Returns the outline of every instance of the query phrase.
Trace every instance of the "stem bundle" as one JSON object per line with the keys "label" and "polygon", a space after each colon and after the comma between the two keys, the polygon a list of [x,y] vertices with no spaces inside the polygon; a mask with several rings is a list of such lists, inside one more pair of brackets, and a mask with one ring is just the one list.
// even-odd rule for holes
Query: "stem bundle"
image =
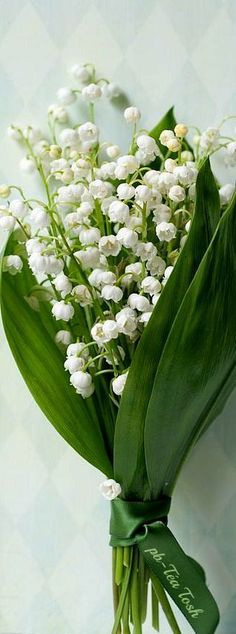
{"label": "stem bundle", "polygon": [[171,628],[173,634],[181,634],[170,604],[163,587],[159,581],[150,573],[140,552],[138,546],[124,547],[118,546],[113,549],[112,559],[113,581],[114,623],[111,634],[143,634],[143,625],[146,623],[148,602],[148,593],[149,585],[151,589],[152,626],[159,633],[159,607],[161,607]]}

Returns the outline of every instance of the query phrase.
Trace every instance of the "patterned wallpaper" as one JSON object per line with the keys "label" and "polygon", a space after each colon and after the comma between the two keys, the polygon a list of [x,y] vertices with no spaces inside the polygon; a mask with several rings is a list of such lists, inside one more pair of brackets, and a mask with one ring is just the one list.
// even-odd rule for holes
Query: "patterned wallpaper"
{"label": "patterned wallpaper", "polygon": [[[180,120],[205,126],[219,122],[222,116],[235,111],[236,6],[233,0],[124,0],[15,0],[0,0],[0,181],[22,182],[28,192],[32,186],[29,177],[22,177],[18,172],[19,151],[6,139],[5,128],[11,122],[42,122],[42,113],[55,98],[55,90],[66,83],[66,69],[73,62],[94,61],[100,72],[123,86],[129,99],[143,111],[143,125],[150,127],[173,102]],[[111,626],[110,558],[107,533],[109,510],[107,503],[98,495],[98,486],[103,476],[93,470],[68,447],[45,420],[31,398],[16,368],[1,330],[0,337],[0,483],[0,634],[109,634]],[[199,443],[185,467],[178,483],[172,510],[171,525],[184,547],[205,566],[210,586],[219,602],[222,618],[218,634],[235,634],[236,612],[236,430],[235,420],[236,400],[235,393],[213,427]],[[99,119],[104,121],[107,137],[125,143],[127,131],[120,112],[115,107],[107,106]],[[190,627],[181,621],[183,634],[190,634]],[[223,169],[223,180],[230,178],[218,162],[217,169]],[[168,627],[164,623],[162,634],[168,634]],[[146,634],[152,630],[147,625]]]}

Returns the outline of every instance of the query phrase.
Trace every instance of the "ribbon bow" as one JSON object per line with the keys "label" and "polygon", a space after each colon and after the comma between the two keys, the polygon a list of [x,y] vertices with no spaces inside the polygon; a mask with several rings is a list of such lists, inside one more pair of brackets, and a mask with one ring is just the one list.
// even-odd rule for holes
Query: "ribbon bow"
{"label": "ribbon bow", "polygon": [[206,584],[205,574],[201,566],[193,559],[185,554],[172,533],[167,526],[167,518],[171,501],[167,496],[155,501],[146,502],[128,501],[119,498],[114,499],[111,504],[110,538],[110,545],[114,547],[119,546],[131,546],[136,544],[143,556],[152,576],[157,577],[197,634],[214,634],[219,620],[219,611],[216,603]]}

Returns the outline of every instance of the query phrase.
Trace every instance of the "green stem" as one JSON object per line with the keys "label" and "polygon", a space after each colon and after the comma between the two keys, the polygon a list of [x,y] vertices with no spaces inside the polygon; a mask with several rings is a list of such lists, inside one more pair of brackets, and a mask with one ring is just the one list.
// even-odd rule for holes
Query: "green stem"
{"label": "green stem", "polygon": [[152,585],[164,612],[168,622],[172,630],[173,634],[181,634],[181,632],[179,628],[173,612],[164,590],[162,586],[158,580],[155,576],[151,574],[151,577]]}
{"label": "green stem", "polygon": [[112,631],[112,634],[119,634],[120,630],[120,624],[124,608],[126,598],[129,586],[132,567],[133,559],[133,549],[131,549],[130,564],[128,568],[126,568],[126,569],[122,585],[122,589],[120,594],[119,603],[118,607],[116,611],[115,620]]}
{"label": "green stem", "polygon": [[124,547],[123,564],[125,567],[129,567],[130,559],[130,547]]}
{"label": "green stem", "polygon": [[147,567],[145,564],[143,556],[139,552],[139,560],[140,564],[139,568],[140,588],[141,611],[141,622],[144,623],[146,619],[147,613],[147,608],[148,588],[149,576]]}
{"label": "green stem", "polygon": [[130,634],[129,619],[129,593],[127,593],[125,601],[122,619],[123,633],[124,634]]}
{"label": "green stem", "polygon": [[141,612],[140,607],[139,587],[138,578],[138,548],[135,546],[135,550],[132,570],[131,587],[131,596],[132,616],[134,627],[133,634],[142,634]]}
{"label": "green stem", "polygon": [[154,589],[152,585],[152,625],[155,630],[159,632],[159,601],[156,594]]}
{"label": "green stem", "polygon": [[[112,554],[112,568],[113,588],[113,601],[114,611],[114,615],[115,617],[118,609],[120,594],[119,589],[115,581],[116,562],[117,554],[117,549],[113,547]],[[117,634],[121,634],[121,630],[120,627],[117,631]]]}
{"label": "green stem", "polygon": [[116,549],[116,563],[115,578],[115,582],[118,587],[121,583],[123,576],[123,548],[119,546]]}

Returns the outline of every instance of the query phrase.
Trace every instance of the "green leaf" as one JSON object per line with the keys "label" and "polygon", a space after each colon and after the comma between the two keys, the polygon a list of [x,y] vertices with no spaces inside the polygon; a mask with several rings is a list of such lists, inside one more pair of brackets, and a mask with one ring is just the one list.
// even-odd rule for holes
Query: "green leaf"
{"label": "green leaf", "polygon": [[[176,264],[173,272],[166,285],[140,340],[131,365],[126,385],[122,397],[116,425],[115,438],[115,476],[122,485],[123,490],[127,496],[139,497],[140,493],[145,493],[145,483],[147,479],[144,454],[144,429],[147,410],[157,369],[165,343],[180,305],[212,237],[220,217],[220,208],[218,192],[208,159],[206,160],[199,171],[196,187],[196,196],[195,211],[189,236]],[[169,382],[165,389],[169,389]]]}
{"label": "green leaf", "polygon": [[145,427],[145,450],[148,475],[152,494],[157,497],[160,492],[170,492],[182,463],[199,434],[220,410],[235,384],[236,370],[236,193],[231,203],[221,220],[213,239],[186,294],[166,343],[158,368],[147,413]]}
{"label": "green leaf", "polygon": [[158,144],[159,148],[164,156],[168,153],[168,148],[164,146],[160,143],[159,139],[161,132],[166,129],[173,130],[176,124],[176,120],[174,114],[174,107],[171,107],[159,122],[151,131],[149,134],[155,139],[157,144]]}
{"label": "green leaf", "polygon": [[[69,378],[63,367],[63,356],[54,342],[54,337],[58,328],[49,310],[40,301],[40,311],[34,311],[25,300],[36,281],[26,263],[20,274],[13,276],[8,273],[2,273],[1,280],[1,308],[3,324],[10,347],[20,371],[28,387],[37,403],[50,422],[69,444],[84,458],[111,478],[112,468],[105,446],[94,404],[92,398],[84,401],[69,384]],[[14,253],[14,240],[12,235],[8,242],[5,254]]]}

